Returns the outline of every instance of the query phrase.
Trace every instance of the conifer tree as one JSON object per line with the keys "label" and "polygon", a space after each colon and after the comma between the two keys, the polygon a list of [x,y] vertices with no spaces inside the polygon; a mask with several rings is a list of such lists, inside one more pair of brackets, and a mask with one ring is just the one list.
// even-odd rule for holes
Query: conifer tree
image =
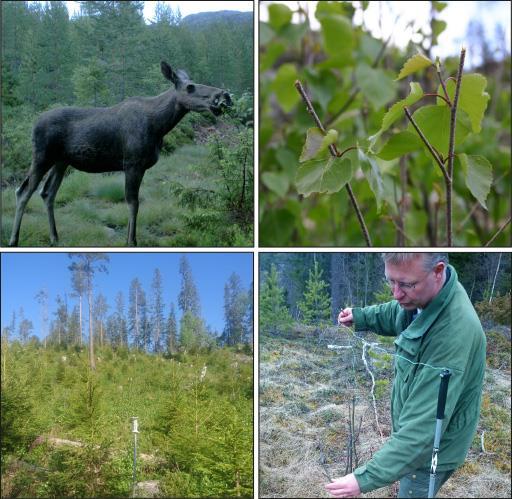
{"label": "conifer tree", "polygon": [[284,291],[279,282],[279,275],[275,264],[272,264],[269,272],[265,272],[260,292],[260,332],[275,334],[283,330],[290,323],[292,319],[288,309],[285,303]]}
{"label": "conifer tree", "polygon": [[116,296],[116,312],[115,312],[117,327],[116,331],[118,332],[117,337],[117,341],[119,345],[124,346],[128,346],[127,335],[127,323],[124,310],[124,298],[123,294],[120,290]]}
{"label": "conifer tree", "polygon": [[175,308],[174,303],[171,303],[170,310],[167,322],[167,329],[168,341],[167,348],[170,355],[177,353],[178,346],[177,329],[177,324],[175,312]]}
{"label": "conifer tree", "polygon": [[129,326],[128,326],[133,345],[137,348],[140,348],[142,341],[142,331],[141,310],[143,306],[143,292],[141,284],[137,277],[131,281],[129,293],[129,305],[128,320]]}
{"label": "conifer tree", "polygon": [[199,298],[196,286],[194,282],[190,265],[186,256],[182,255],[180,262],[179,270],[182,279],[181,284],[181,288],[178,299],[178,303],[179,307],[183,313],[189,312],[196,316],[200,316],[200,305]]}
{"label": "conifer tree", "polygon": [[109,261],[109,257],[105,254],[101,253],[70,253],[69,257],[76,260],[70,265],[69,269],[73,272],[82,272],[85,280],[85,285],[88,301],[89,323],[89,357],[91,370],[95,370],[94,344],[93,321],[92,317],[93,305],[93,280],[95,272],[107,272],[106,266],[100,262]]}
{"label": "conifer tree", "polygon": [[321,324],[329,321],[331,313],[331,299],[326,289],[330,286],[322,278],[323,271],[319,266],[319,262],[315,260],[313,270],[309,269],[309,277],[303,297],[298,306],[301,313],[306,324]]}
{"label": "conifer tree", "polygon": [[153,293],[151,307],[151,326],[154,350],[157,353],[163,351],[165,340],[164,321],[163,310],[164,308],[162,294],[162,277],[159,269],[158,268],[154,270],[152,285]]}
{"label": "conifer tree", "polygon": [[245,326],[244,319],[247,307],[247,294],[243,288],[239,274],[232,273],[224,288],[224,311],[225,319],[224,340],[227,345],[234,345],[238,343],[242,343],[245,335]]}

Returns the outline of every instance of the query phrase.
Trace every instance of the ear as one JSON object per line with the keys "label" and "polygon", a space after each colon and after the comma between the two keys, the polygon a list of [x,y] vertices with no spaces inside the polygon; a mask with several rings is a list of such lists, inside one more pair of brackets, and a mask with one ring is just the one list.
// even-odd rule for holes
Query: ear
{"label": "ear", "polygon": [[161,71],[165,78],[172,82],[176,87],[178,83],[178,77],[174,71],[172,70],[171,66],[164,61],[161,61]]}
{"label": "ear", "polygon": [[187,92],[188,93],[190,94],[195,92],[195,85],[193,84],[187,84],[186,88]]}

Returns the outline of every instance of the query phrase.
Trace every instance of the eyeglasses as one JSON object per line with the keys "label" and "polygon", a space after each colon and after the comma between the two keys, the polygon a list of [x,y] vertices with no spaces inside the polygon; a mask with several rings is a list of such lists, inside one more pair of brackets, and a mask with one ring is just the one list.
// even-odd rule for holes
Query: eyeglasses
{"label": "eyeglasses", "polygon": [[429,274],[427,274],[424,278],[418,281],[410,283],[401,282],[399,281],[395,281],[391,279],[386,279],[387,284],[390,288],[392,290],[396,287],[403,291],[407,291],[414,290],[416,286],[427,278]]}

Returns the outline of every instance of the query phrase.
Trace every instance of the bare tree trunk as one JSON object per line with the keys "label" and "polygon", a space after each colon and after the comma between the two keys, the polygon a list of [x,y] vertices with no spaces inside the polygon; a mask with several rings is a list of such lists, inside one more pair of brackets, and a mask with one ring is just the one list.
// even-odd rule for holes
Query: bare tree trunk
{"label": "bare tree trunk", "polygon": [[502,253],[499,253],[499,257],[497,266],[493,281],[492,287],[489,300],[489,303],[491,303],[495,286],[497,276],[499,271],[501,260]]}

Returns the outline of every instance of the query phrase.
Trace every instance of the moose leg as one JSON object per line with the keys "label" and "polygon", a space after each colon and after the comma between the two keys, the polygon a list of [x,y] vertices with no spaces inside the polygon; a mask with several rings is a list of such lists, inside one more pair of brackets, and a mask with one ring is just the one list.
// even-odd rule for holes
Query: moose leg
{"label": "moose leg", "polygon": [[57,192],[61,184],[65,172],[67,168],[67,164],[59,162],[51,169],[42,189],[41,189],[40,194],[44,201],[47,208],[50,230],[50,240],[52,247],[58,243],[58,233],[57,233],[54,215],[54,203]]}
{"label": "moose leg", "polygon": [[27,176],[21,185],[16,191],[16,210],[9,246],[18,246],[20,228],[21,222],[26,206],[28,202],[44,175],[52,165],[42,161],[40,162],[33,161],[31,168]]}
{"label": "moose leg", "polygon": [[127,168],[125,174],[125,198],[129,208],[129,219],[127,243],[130,246],[137,246],[136,235],[136,222],[139,204],[139,190],[144,173],[144,170],[140,171],[135,167]]}

